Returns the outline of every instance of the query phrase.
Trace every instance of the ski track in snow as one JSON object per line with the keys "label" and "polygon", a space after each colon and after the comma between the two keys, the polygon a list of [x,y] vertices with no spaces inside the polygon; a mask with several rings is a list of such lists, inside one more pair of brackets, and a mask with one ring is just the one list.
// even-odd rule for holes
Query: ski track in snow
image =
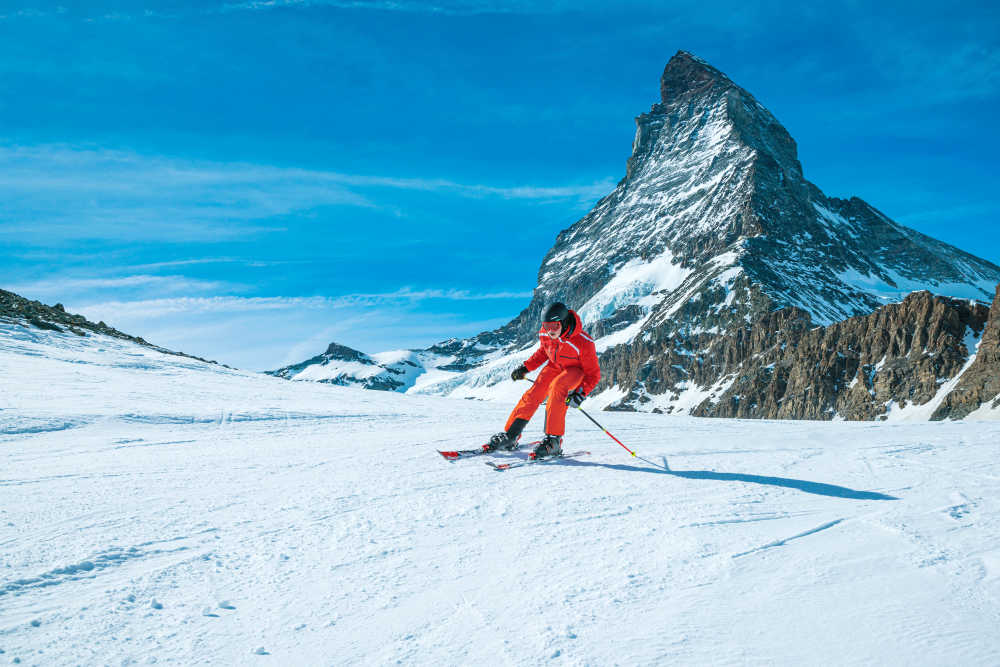
{"label": "ski track in snow", "polygon": [[[1000,663],[1000,423],[882,424],[709,420],[630,413],[593,413],[646,461],[634,459],[581,416],[570,416],[566,447],[592,451],[589,457],[495,472],[476,458],[448,463],[435,450],[474,447],[502,424],[510,405],[367,391],[283,380],[214,367],[97,336],[82,338],[0,327],[0,659],[25,664],[386,664],[823,664],[992,665]],[[533,421],[525,438],[540,433]]]}

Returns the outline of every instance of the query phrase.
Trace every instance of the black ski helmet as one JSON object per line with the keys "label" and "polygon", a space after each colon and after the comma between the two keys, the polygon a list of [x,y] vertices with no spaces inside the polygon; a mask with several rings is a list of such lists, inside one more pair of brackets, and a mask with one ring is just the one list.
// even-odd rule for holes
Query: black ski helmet
{"label": "black ski helmet", "polygon": [[542,320],[544,322],[552,322],[557,321],[563,323],[564,329],[569,317],[569,311],[565,304],[558,302],[554,302],[548,307],[543,315]]}

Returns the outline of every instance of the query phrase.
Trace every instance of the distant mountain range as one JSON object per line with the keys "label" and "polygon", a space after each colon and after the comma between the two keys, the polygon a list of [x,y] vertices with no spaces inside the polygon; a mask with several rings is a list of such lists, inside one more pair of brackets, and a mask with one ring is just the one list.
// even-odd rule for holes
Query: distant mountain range
{"label": "distant mountain range", "polygon": [[[603,379],[591,404],[619,410],[640,410],[712,416],[877,419],[947,402],[942,394],[971,363],[987,322],[1000,267],[903,226],[860,199],[829,198],[804,178],[795,143],[785,128],[753,96],[703,60],[681,50],[667,64],[660,81],[660,101],[636,119],[637,129],[624,179],[585,216],[560,234],[542,262],[531,303],[507,326],[467,339],[445,341],[428,349],[367,355],[334,344],[318,357],[272,372],[282,377],[409,392],[490,398],[535,344],[539,314],[548,303],[559,299],[578,310],[601,353]],[[839,362],[817,371],[834,348]]]}

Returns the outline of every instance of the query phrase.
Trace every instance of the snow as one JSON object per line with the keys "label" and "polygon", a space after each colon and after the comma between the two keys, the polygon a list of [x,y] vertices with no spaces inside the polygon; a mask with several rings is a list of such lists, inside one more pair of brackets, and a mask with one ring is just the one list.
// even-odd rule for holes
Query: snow
{"label": "snow", "polygon": [[[687,286],[687,294],[677,292],[694,272],[675,263],[669,251],[652,261],[644,263],[637,259],[630,260],[617,270],[611,280],[580,309],[579,313],[584,323],[593,322],[609,316],[625,305],[640,305],[647,314],[635,322],[595,341],[596,350],[599,354],[614,346],[629,343],[644,330],[656,306],[669,298],[673,298],[673,305],[659,317],[668,317],[685,304],[691,295],[703,287],[702,282]],[[720,272],[710,280],[727,288],[726,306],[731,305],[735,297],[730,288],[734,280],[743,273],[743,268],[734,265],[739,259],[741,252],[727,251],[706,262]]]}
{"label": "snow", "polygon": [[636,304],[648,307],[658,302],[658,298],[651,296],[658,292],[674,290],[681,285],[692,271],[675,262],[671,253],[668,251],[651,261],[645,262],[638,258],[634,258],[626,262],[615,270],[610,280],[577,311],[584,323],[592,323],[610,316],[621,307]]}
{"label": "snow", "polygon": [[593,394],[588,397],[584,408],[589,412],[598,412],[609,406],[620,402],[628,393],[619,386],[615,386]]}
{"label": "snow", "polygon": [[[806,242],[806,230],[788,239],[792,243],[776,240],[782,247],[781,257],[771,259],[768,269],[781,277],[782,281],[771,281],[768,293],[783,303],[800,307],[810,312],[815,324],[826,325],[869,312],[879,305],[901,301],[911,293],[925,290],[937,295],[990,303],[999,276],[989,263],[978,261],[947,245],[922,236],[890,221],[869,206],[871,213],[892,227],[888,231],[879,225],[872,227],[872,219],[847,217],[833,210],[834,200],[822,199],[823,203],[812,201],[819,233],[811,233],[811,242]],[[884,236],[883,232],[891,233],[879,247],[870,241],[877,236]],[[940,264],[930,266],[932,259]]]}
{"label": "snow", "polygon": [[833,211],[818,203],[814,202],[812,204],[819,215],[821,221],[828,223],[834,233],[847,232],[856,239],[859,238],[858,231],[854,225],[841,215]]}
{"label": "snow", "polygon": [[361,384],[364,380],[375,379],[395,383],[396,391],[418,393],[428,386],[450,380],[459,374],[454,371],[445,371],[438,368],[455,362],[455,358],[417,350],[391,350],[370,355],[367,362],[329,358],[305,367],[287,378],[294,381],[333,382],[338,384],[351,385]]}
{"label": "snow", "polygon": [[392,350],[371,355],[372,359],[377,363],[383,365],[388,365],[399,364],[405,362],[419,363],[419,353],[412,350]]}
{"label": "snow", "polygon": [[526,384],[510,382],[511,372],[531,355],[531,348],[511,351],[497,351],[484,355],[479,366],[464,372],[429,369],[407,393],[426,395],[439,395],[454,398],[485,400],[504,400],[517,399],[527,388]]}
{"label": "snow", "polygon": [[294,380],[311,381],[332,380],[347,377],[364,379],[378,375],[385,370],[379,366],[355,361],[332,359],[325,363],[310,365],[294,376]]}
{"label": "snow", "polygon": [[845,269],[836,275],[839,280],[854,289],[871,294],[885,302],[899,302],[911,293],[925,290],[937,295],[983,302],[991,301],[995,284],[990,280],[970,278],[968,283],[945,282],[927,278],[918,280],[906,277],[891,269],[883,267],[884,274],[895,284],[895,287],[876,275],[863,274],[852,268]]}
{"label": "snow", "polygon": [[677,384],[678,391],[659,395],[649,395],[651,408],[659,408],[664,411],[672,410],[671,414],[683,415],[688,414],[707,399],[716,398],[728,390],[736,380],[737,376],[733,374],[721,378],[710,387],[701,387],[690,381],[683,381]]}
{"label": "snow", "polygon": [[[965,419],[970,421],[975,420],[996,420],[1000,421],[1000,393],[991,400],[984,402],[979,408],[968,415]],[[1000,568],[996,568],[995,573],[1000,574]],[[997,561],[996,565],[1000,566],[1000,561]]]}
{"label": "snow", "polygon": [[[511,405],[293,382],[209,365],[101,336],[79,337],[0,324],[0,648],[4,660],[26,664],[541,664],[998,664],[1000,654],[1000,471],[998,422],[891,424],[709,420],[635,413],[593,412],[593,416],[643,458],[631,457],[581,415],[568,415],[567,447],[590,449],[590,457],[497,473],[475,459],[448,464],[434,450],[475,445],[501,426]],[[541,434],[537,418],[526,437]]]}
{"label": "snow", "polygon": [[885,354],[875,365],[873,369],[873,376],[879,373],[886,363],[888,358]]}
{"label": "snow", "polygon": [[629,343],[639,334],[648,319],[648,314],[647,316],[617,331],[595,340],[595,348],[597,353],[600,354],[617,345]]}

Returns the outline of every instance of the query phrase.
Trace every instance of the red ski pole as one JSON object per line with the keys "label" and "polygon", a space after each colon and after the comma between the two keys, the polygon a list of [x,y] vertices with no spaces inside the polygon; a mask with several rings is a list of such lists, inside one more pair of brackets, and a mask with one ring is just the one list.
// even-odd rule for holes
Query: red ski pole
{"label": "red ski pole", "polygon": [[[623,448],[630,453],[633,457],[637,457],[636,453],[623,444],[619,439],[612,434],[579,406],[575,407],[607,435]],[[524,378],[533,384],[536,382],[528,378]]]}
{"label": "red ski pole", "polygon": [[578,410],[582,413],[600,429],[634,457],[638,456],[634,452],[622,443],[621,441],[595,420],[585,411],[580,406],[576,406]]}

